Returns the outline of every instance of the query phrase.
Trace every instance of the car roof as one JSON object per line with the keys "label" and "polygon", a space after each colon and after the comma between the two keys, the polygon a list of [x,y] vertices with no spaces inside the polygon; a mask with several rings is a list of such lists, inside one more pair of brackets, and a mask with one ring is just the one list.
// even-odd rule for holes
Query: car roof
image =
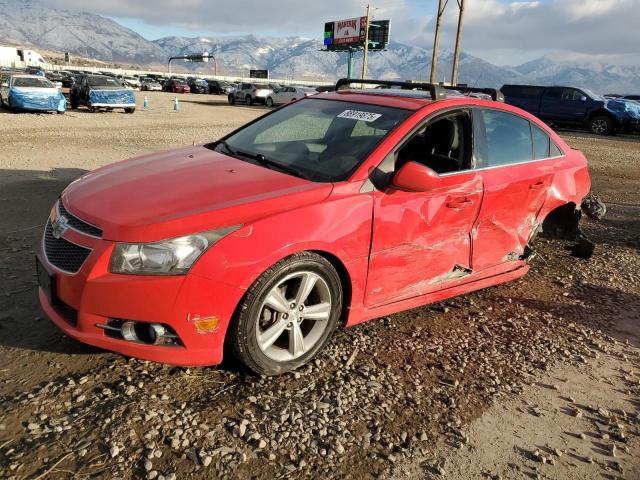
{"label": "car roof", "polygon": [[[329,92],[324,94],[311,97],[311,98],[337,100],[347,102],[368,104],[399,108],[409,110],[417,110],[433,103],[447,101],[447,99],[433,101],[429,96],[429,92],[408,90],[392,89],[367,89],[365,90],[345,89],[335,92]],[[456,96],[455,99],[466,98],[470,98]]]}

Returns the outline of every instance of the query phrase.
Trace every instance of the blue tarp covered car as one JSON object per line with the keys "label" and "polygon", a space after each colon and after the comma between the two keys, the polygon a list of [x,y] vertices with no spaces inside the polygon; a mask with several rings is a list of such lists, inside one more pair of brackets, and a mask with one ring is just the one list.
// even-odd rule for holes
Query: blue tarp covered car
{"label": "blue tarp covered car", "polygon": [[135,111],[136,101],[135,95],[133,91],[124,87],[119,80],[113,77],[105,75],[84,75],[75,83],[70,92],[71,108],[76,109],[82,104],[86,105],[92,111],[103,108],[108,110],[116,108],[122,108],[128,113],[132,113]]}
{"label": "blue tarp covered car", "polygon": [[27,75],[14,75],[2,80],[0,87],[0,97],[4,105],[11,109],[15,109],[31,111],[55,111],[59,113],[64,113],[66,109],[66,100],[63,94],[47,79],[39,76]]}

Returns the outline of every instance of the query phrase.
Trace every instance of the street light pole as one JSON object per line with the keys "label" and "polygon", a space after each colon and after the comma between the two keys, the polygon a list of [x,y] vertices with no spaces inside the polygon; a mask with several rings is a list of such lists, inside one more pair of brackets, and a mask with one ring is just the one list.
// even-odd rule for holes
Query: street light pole
{"label": "street light pole", "polygon": [[458,77],[458,66],[462,32],[463,26],[463,22],[464,8],[465,0],[457,0],[459,8],[459,15],[455,46],[454,53],[454,57],[452,69],[451,84],[453,86],[457,85]]}
{"label": "street light pole", "polygon": [[[367,4],[367,9],[365,27],[365,35],[363,57],[362,76],[362,80],[366,80],[366,75],[368,55],[368,45],[369,33],[370,11],[370,4]],[[361,87],[364,88],[364,84],[361,84]]]}
{"label": "street light pole", "polygon": [[430,83],[435,84],[437,81],[437,67],[439,39],[441,24],[441,19],[447,4],[449,0],[445,0],[443,6],[443,0],[439,0],[438,7],[438,11],[436,20],[436,24],[434,38],[434,42],[433,46],[431,67],[430,78]]}

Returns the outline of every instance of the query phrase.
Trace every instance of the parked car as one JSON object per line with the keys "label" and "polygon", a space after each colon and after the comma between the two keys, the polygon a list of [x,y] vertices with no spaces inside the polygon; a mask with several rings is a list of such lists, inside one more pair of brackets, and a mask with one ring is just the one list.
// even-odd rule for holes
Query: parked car
{"label": "parked car", "polygon": [[60,71],[58,72],[59,74],[61,79],[62,87],[65,88],[70,89],[73,85],[75,83],[74,76],[71,72],[67,71]]}
{"label": "parked car", "polygon": [[140,81],[141,86],[141,90],[146,91],[162,91],[162,86],[155,79],[148,77],[143,77]]}
{"label": "parked car", "polygon": [[117,75],[116,78],[121,82],[123,86],[137,90],[139,90],[141,86],[140,80],[138,78],[131,76]]}
{"label": "parked car", "polygon": [[[144,156],[100,168],[69,184],[56,202],[47,221],[37,263],[40,303],[47,316],[64,332],[82,342],[143,359],[181,365],[207,365],[221,363],[224,351],[231,351],[247,367],[263,375],[281,374],[312,361],[336,329],[519,278],[525,275],[538,231],[576,236],[582,201],[591,188],[586,158],[534,116],[502,102],[467,97],[447,99],[442,86],[411,85],[424,90],[353,90],[312,96],[274,110],[212,143]],[[337,85],[338,91],[352,81],[342,80]]]}
{"label": "parked car", "polygon": [[177,77],[172,77],[164,83],[163,88],[164,91],[176,93],[190,93],[190,87],[183,78]]}
{"label": "parked car", "polygon": [[76,109],[81,105],[86,105],[90,111],[95,111],[102,108],[109,110],[116,108],[123,108],[126,113],[135,113],[136,101],[135,96],[132,90],[124,87],[119,80],[114,77],[102,75],[80,75],[77,79],[70,92],[70,101],[72,109]]}
{"label": "parked car", "polygon": [[506,102],[529,112],[548,122],[560,125],[567,125],[582,126],[589,129],[593,134],[608,135],[623,130],[634,130],[640,127],[640,110],[631,102],[619,99],[607,99],[586,89],[580,88],[556,86],[552,87],[525,85],[504,85],[501,90],[504,95]]}
{"label": "parked car", "polygon": [[209,85],[207,81],[203,79],[199,79],[193,78],[188,83],[191,93],[205,94],[209,93]]}
{"label": "parked car", "polygon": [[216,80],[208,80],[209,89],[209,93],[212,94],[223,95],[227,95],[232,92],[234,86],[228,82]]}
{"label": "parked car", "polygon": [[237,101],[246,103],[247,105],[251,105],[254,103],[261,103],[265,104],[268,96],[273,93],[273,90],[267,85],[252,83],[241,83],[238,88],[229,93],[228,100],[230,104],[235,104]]}
{"label": "parked car", "polygon": [[64,96],[56,86],[46,78],[38,75],[14,74],[7,75],[3,74],[0,78],[0,104],[11,110],[34,111],[55,111],[60,114],[64,113],[66,109],[66,100]]}
{"label": "parked car", "polygon": [[295,86],[283,86],[273,90],[266,99],[266,105],[270,107],[283,104],[319,93],[315,89]]}
{"label": "parked car", "polygon": [[44,77],[45,75],[45,71],[40,67],[30,66],[25,68],[25,73],[32,75],[40,76]]}

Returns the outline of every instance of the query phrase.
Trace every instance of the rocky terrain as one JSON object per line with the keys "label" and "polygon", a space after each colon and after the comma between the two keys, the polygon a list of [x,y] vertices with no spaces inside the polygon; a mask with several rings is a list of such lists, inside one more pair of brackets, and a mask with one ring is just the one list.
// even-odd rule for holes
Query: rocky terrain
{"label": "rocky terrain", "polygon": [[0,111],[0,202],[3,220],[0,236],[0,477],[11,479],[149,478],[154,479],[213,478],[581,478],[638,478],[640,463],[640,235],[637,164],[640,159],[639,137],[597,138],[580,132],[564,132],[565,139],[589,157],[594,188],[609,206],[609,213],[601,223],[585,222],[585,231],[599,244],[592,260],[575,260],[560,241],[539,239],[530,272],[521,280],[338,331],[316,362],[285,376],[265,378],[248,375],[229,357],[221,367],[181,368],[134,360],[79,344],[61,334],[38,310],[33,259],[49,209],[62,188],[85,171],[132,155],[213,139],[266,111],[261,107],[227,106],[221,98],[204,95],[180,96],[181,113],[171,113],[173,94],[149,93],[151,108],[128,115],[117,113],[89,114],[85,109],[60,115],[13,115]]}

